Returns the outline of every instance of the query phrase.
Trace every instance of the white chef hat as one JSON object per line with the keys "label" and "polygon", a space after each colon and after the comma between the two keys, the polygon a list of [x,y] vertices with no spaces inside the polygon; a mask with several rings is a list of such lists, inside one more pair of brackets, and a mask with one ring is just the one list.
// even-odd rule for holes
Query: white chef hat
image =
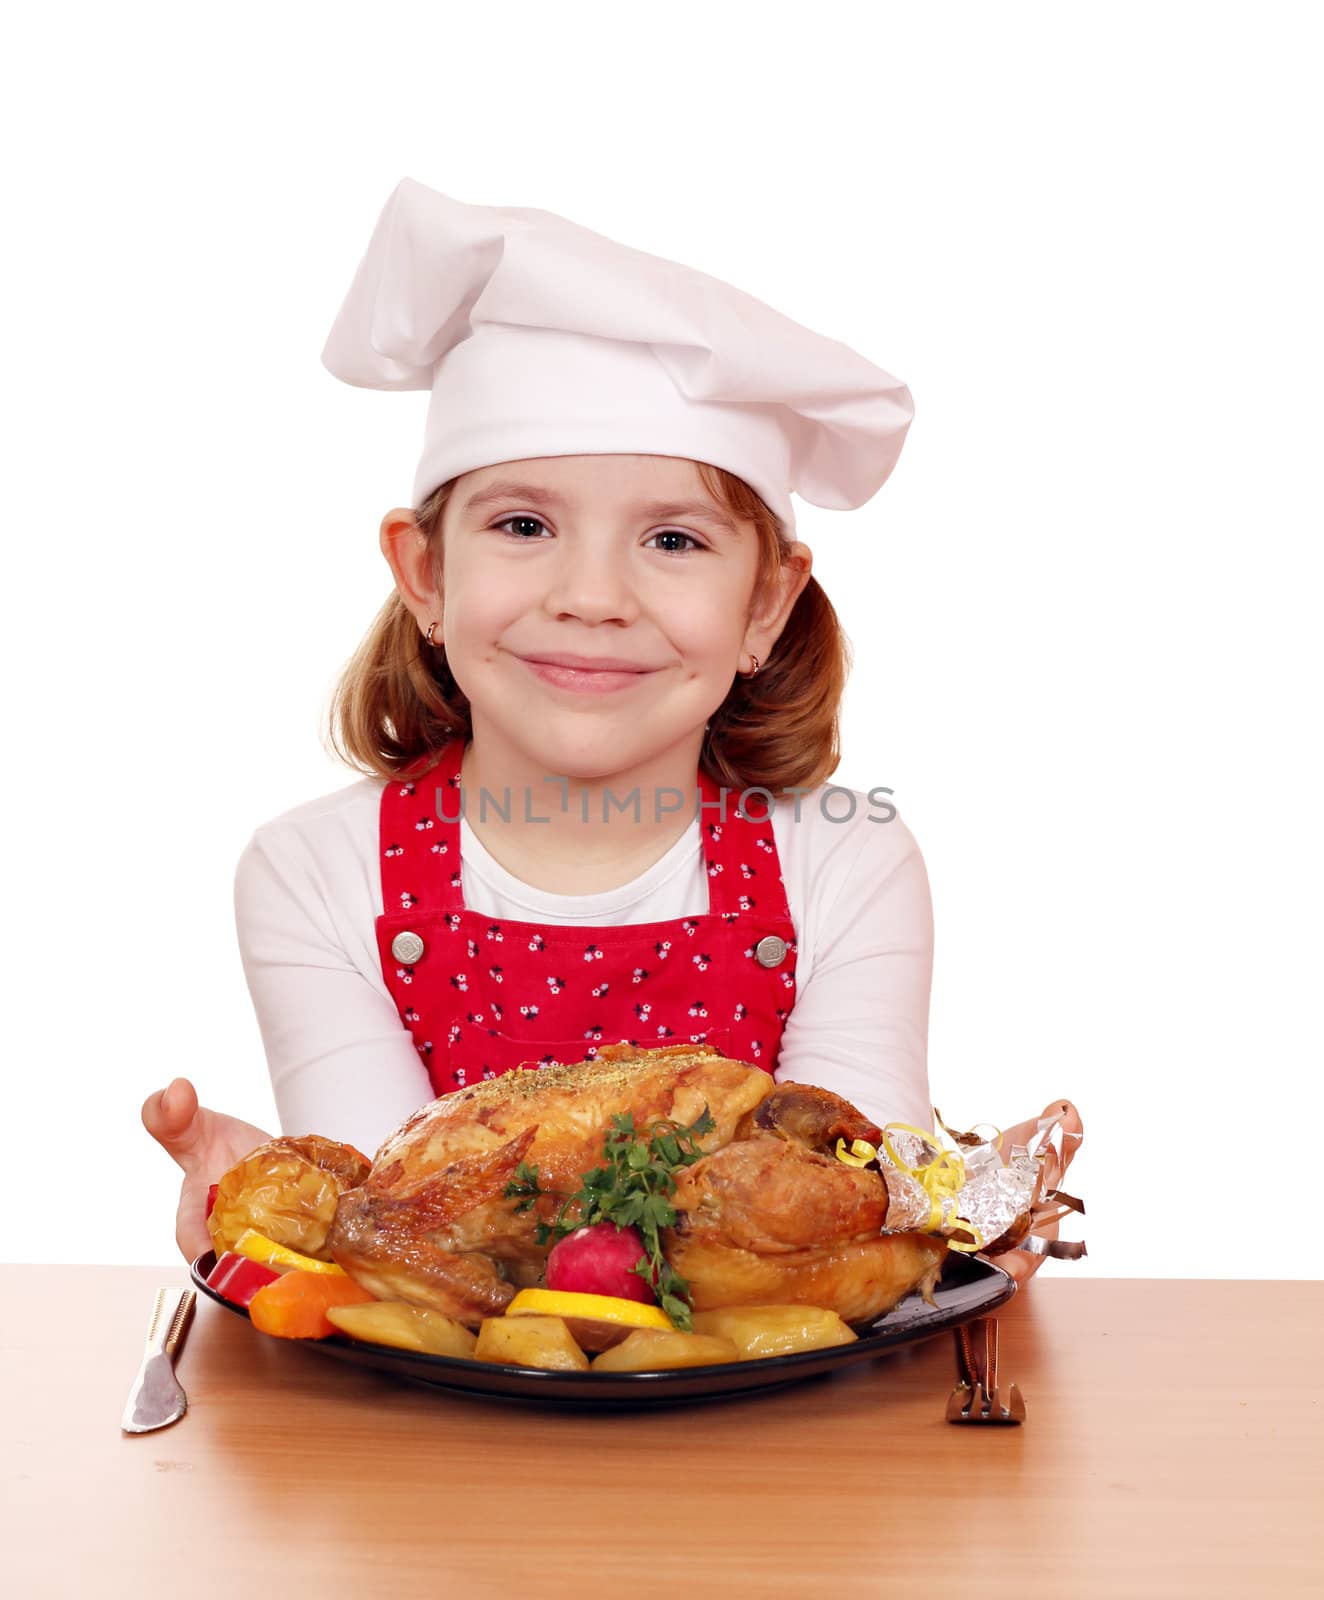
{"label": "white chef hat", "polygon": [[430,391],[424,445],[413,485],[414,505],[452,476],[500,462],[556,455],[614,453],[671,455],[712,463],[746,480],[791,533],[795,525],[790,493],[824,508],[860,507],[883,485],[897,459],[914,410],[907,386],[850,348],[804,327],[739,289],[693,268],[631,248],[543,209],[468,205],[405,177],[388,198],[323,351],[322,362],[335,377],[360,388]]}

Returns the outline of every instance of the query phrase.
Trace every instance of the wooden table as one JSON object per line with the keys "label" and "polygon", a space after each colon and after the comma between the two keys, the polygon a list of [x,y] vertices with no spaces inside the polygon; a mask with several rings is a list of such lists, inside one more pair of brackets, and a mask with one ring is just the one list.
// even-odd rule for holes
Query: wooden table
{"label": "wooden table", "polygon": [[188,1282],[183,1268],[0,1267],[5,1386],[2,1588],[22,1600],[51,1596],[394,1596],[892,1596],[907,1595],[1150,1596],[1324,1594],[1324,1434],[1320,1378],[1324,1283],[1078,1280],[1052,1262],[1000,1315],[1002,1376],[1022,1386],[1029,1413],[1023,1428],[958,1428],[941,1420],[955,1370],[949,1337],[771,1394],[646,1413],[569,1413],[427,1391],[267,1338],[202,1298],[178,1368],[191,1404],[182,1422],[151,1435],[124,1437],[117,1426],[157,1285]]}

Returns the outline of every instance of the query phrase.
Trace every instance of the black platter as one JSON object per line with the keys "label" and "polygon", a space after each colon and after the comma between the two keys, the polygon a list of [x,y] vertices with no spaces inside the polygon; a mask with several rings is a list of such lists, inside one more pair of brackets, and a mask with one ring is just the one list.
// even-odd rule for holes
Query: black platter
{"label": "black platter", "polygon": [[[609,1373],[546,1371],[401,1350],[354,1340],[340,1333],[327,1339],[290,1341],[343,1361],[435,1388],[517,1400],[615,1408],[724,1397],[778,1387],[883,1355],[949,1331],[1004,1304],[1017,1292],[1014,1278],[992,1263],[969,1254],[949,1251],[931,1306],[915,1291],[867,1327],[857,1327],[858,1341],[845,1345],[755,1360],[653,1372]],[[209,1251],[191,1263],[191,1279],[200,1292],[230,1312],[248,1321],[248,1312],[222,1297],[205,1280],[216,1259]]]}

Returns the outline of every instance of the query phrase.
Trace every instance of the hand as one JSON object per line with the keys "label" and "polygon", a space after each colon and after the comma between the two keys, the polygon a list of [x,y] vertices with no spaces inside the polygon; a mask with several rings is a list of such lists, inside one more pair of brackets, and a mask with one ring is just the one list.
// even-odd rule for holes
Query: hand
{"label": "hand", "polygon": [[213,1247],[205,1219],[208,1187],[271,1135],[238,1119],[200,1107],[194,1086],[186,1078],[176,1078],[165,1090],[150,1094],[141,1109],[143,1125],[172,1157],[184,1173],[176,1225],[176,1242],[188,1262]]}
{"label": "hand", "polygon": [[[1005,1162],[1014,1144],[1026,1144],[1035,1131],[1041,1118],[1061,1115],[1062,1129],[1068,1135],[1083,1135],[1083,1125],[1078,1111],[1072,1103],[1064,1100],[1047,1105],[1039,1118],[1032,1118],[1005,1131],[1000,1150]],[[989,1259],[1011,1275],[1020,1286],[1033,1275],[1047,1258],[1020,1249],[1011,1249]],[[1080,1144],[1080,1138],[1067,1138],[1062,1141],[1062,1161],[1059,1165],[1055,1152],[1050,1150],[1045,1158],[1042,1190],[1046,1192],[1060,1187],[1064,1175]],[[1059,1222],[1055,1221],[1032,1230],[1036,1236],[1049,1240],[1059,1238]]]}

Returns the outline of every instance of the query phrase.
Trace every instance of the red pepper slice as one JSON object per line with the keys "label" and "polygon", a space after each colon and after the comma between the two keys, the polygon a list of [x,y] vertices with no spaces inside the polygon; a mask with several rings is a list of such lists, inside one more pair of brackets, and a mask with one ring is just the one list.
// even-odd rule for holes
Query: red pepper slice
{"label": "red pepper slice", "polygon": [[281,1275],[266,1266],[234,1252],[227,1251],[220,1256],[206,1279],[207,1284],[234,1304],[247,1308],[259,1289],[276,1280]]}

